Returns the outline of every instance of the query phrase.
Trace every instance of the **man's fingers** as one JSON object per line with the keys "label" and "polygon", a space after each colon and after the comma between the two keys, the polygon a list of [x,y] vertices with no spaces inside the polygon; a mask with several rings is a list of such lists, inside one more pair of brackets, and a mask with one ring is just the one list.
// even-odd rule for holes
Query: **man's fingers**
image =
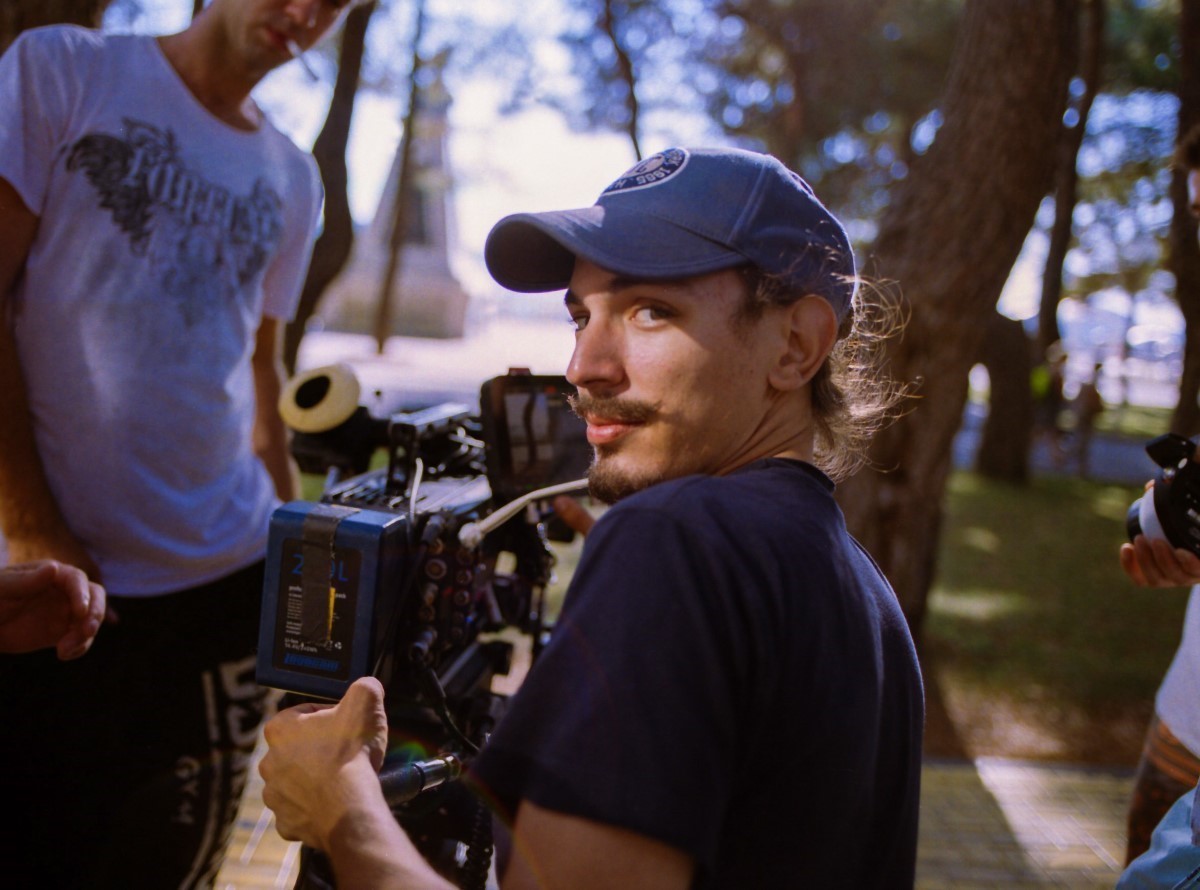
{"label": "man's fingers", "polygon": [[361,740],[366,748],[372,766],[377,773],[382,766],[387,744],[387,720],[384,702],[384,688],[376,677],[367,676],[356,680],[348,689],[339,706],[345,710],[351,725],[361,732]]}
{"label": "man's fingers", "polygon": [[1123,545],[1119,555],[1121,567],[1138,586],[1163,588],[1170,587],[1189,586],[1200,582],[1200,559],[1189,551],[1173,548],[1167,541],[1149,539],[1139,534],[1131,544]]}
{"label": "man's fingers", "polygon": [[569,528],[581,534],[586,535],[595,523],[595,519],[591,514],[576,498],[566,495],[560,495],[553,500],[553,508],[555,512]]}
{"label": "man's fingers", "polygon": [[1121,568],[1134,583],[1140,586],[1148,586],[1145,576],[1137,559],[1134,545],[1130,543],[1120,545],[1119,558]]}
{"label": "man's fingers", "polygon": [[4,568],[2,578],[3,586],[15,595],[35,592],[51,583],[59,569],[59,565],[56,561],[43,560],[40,561],[11,565]]}

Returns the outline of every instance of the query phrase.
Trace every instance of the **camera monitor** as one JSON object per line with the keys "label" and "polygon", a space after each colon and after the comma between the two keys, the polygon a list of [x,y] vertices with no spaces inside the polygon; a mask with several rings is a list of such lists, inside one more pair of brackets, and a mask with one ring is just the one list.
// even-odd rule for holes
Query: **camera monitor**
{"label": "camera monitor", "polygon": [[484,438],[495,447],[488,448],[486,459],[488,480],[494,495],[502,503],[541,488],[578,479],[585,476],[591,460],[592,450],[586,439],[586,423],[571,410],[567,400],[573,389],[562,376],[543,376],[512,372],[485,382],[480,393],[481,416]]}

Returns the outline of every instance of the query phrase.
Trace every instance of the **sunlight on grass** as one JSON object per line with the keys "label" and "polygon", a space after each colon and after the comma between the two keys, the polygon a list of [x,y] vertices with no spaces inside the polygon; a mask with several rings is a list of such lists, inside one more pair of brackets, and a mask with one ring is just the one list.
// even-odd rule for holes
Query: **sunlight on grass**
{"label": "sunlight on grass", "polygon": [[962,542],[964,546],[991,554],[995,554],[999,551],[1002,542],[1000,536],[990,529],[976,526],[971,526],[960,531]]}
{"label": "sunlight on grass", "polygon": [[990,591],[973,592],[961,591],[950,595],[940,592],[931,597],[930,608],[941,616],[961,621],[987,621],[1004,617],[1020,610],[1023,606],[1022,598],[1012,594]]}
{"label": "sunlight on grass", "polygon": [[1128,507],[1141,493],[1141,487],[1092,482],[1073,478],[1040,478],[1023,488],[992,481],[972,473],[953,473],[949,484],[937,575],[924,628],[927,654],[959,682],[980,690],[1005,690],[1020,700],[1033,698],[1033,689],[1062,707],[1141,706],[1152,697],[1177,643],[1186,601],[1185,591],[1147,591],[1136,588],[1120,570],[1116,554],[1126,538],[1123,521]]}

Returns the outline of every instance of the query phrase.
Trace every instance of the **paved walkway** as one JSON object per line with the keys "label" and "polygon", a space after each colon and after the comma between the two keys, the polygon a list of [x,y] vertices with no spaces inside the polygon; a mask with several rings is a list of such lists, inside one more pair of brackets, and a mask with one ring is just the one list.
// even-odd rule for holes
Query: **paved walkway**
{"label": "paved walkway", "polygon": [[[1024,890],[1028,888],[1111,889],[1120,873],[1124,847],[1124,814],[1132,781],[1129,771],[1113,771],[987,758],[974,761],[938,761],[927,763],[924,770],[917,881],[917,890]],[[253,773],[237,822],[234,840],[216,885],[219,890],[256,890],[293,886],[299,846],[283,841],[275,831],[271,814],[261,803],[261,780]]]}

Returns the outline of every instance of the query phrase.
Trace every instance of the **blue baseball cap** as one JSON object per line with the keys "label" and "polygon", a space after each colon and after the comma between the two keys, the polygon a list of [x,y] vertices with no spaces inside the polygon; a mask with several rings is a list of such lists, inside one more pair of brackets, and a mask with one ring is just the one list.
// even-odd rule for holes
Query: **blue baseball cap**
{"label": "blue baseball cap", "polygon": [[651,280],[678,279],[751,264],[802,292],[819,294],[831,303],[840,321],[849,309],[855,289],[855,262],[844,227],[820,202],[806,182],[771,155],[737,149],[671,148],[644,159],[607,187],[591,208],[509,215],[495,224],[485,244],[485,261],[494,280],[510,290],[527,293],[566,289],[578,256],[616,274]]}

